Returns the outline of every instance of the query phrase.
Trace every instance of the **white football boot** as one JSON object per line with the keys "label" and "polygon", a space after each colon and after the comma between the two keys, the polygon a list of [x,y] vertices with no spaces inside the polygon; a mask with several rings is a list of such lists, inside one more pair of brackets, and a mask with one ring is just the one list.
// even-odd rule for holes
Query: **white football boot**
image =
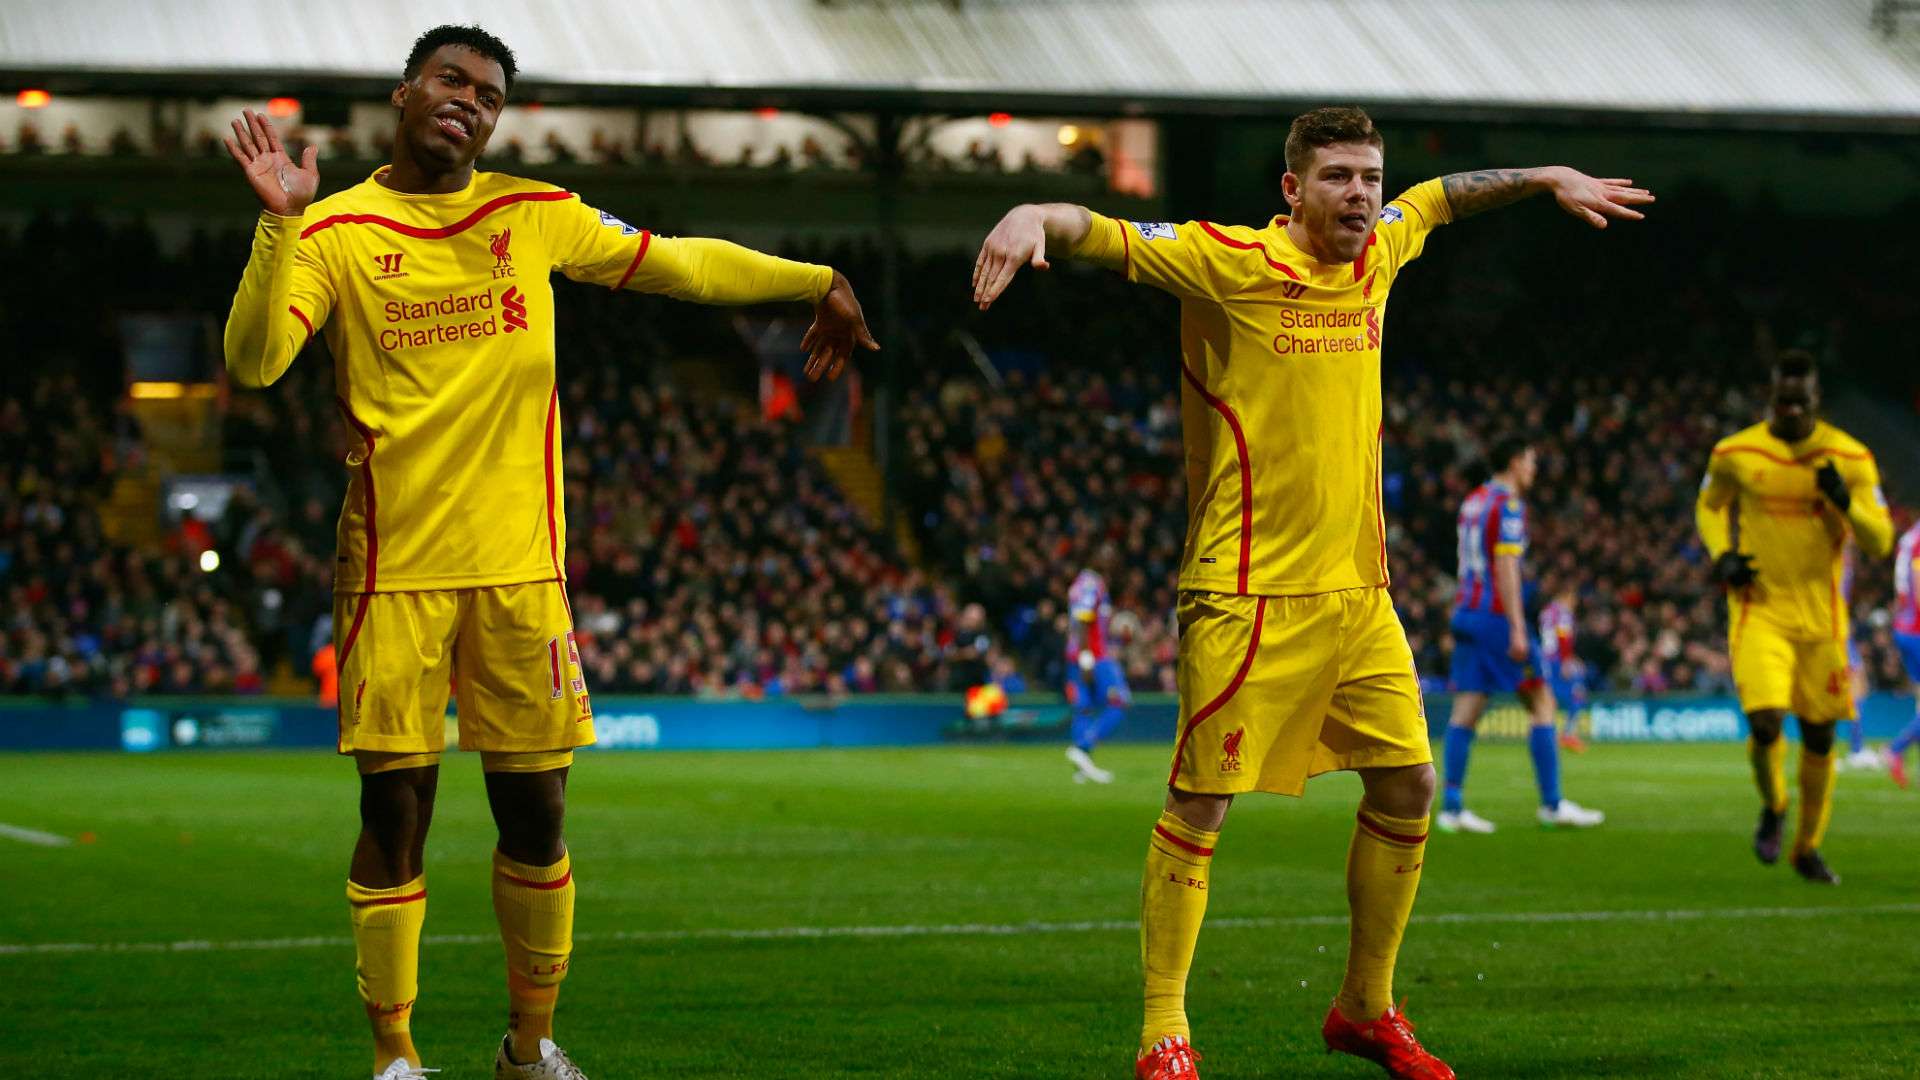
{"label": "white football boot", "polygon": [[1074,765],[1077,771],[1076,782],[1090,782],[1102,784],[1112,783],[1113,773],[1097,766],[1089,755],[1077,747],[1069,747],[1066,753],[1067,760]]}
{"label": "white football boot", "polygon": [[1604,822],[1606,816],[1601,811],[1585,808],[1569,799],[1563,798],[1555,809],[1540,807],[1536,813],[1541,827],[1550,828],[1564,827],[1585,828],[1598,826]]}
{"label": "white football boot", "polygon": [[543,1056],[539,1062],[523,1065],[512,1062],[508,1053],[510,1036],[504,1038],[496,1056],[494,1075],[496,1080],[587,1080],[584,1074],[552,1040],[543,1037],[538,1045]]}
{"label": "white football boot", "polygon": [[1481,834],[1490,834],[1495,832],[1496,825],[1469,810],[1464,809],[1457,812],[1441,811],[1435,824],[1444,832],[1451,833],[1463,832]]}
{"label": "white football boot", "polygon": [[1860,751],[1851,753],[1844,758],[1846,768],[1851,771],[1880,772],[1884,767],[1881,755],[1870,747],[1864,747]]}
{"label": "white football boot", "polygon": [[374,1080],[423,1080],[429,1074],[440,1070],[422,1068],[414,1065],[405,1058],[397,1058],[379,1073],[374,1076]]}

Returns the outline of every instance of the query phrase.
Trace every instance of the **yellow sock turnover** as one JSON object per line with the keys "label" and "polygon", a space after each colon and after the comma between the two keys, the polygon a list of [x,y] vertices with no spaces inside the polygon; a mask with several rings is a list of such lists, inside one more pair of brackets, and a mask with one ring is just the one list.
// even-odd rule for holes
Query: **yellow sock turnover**
{"label": "yellow sock turnover", "polygon": [[510,1002],[509,1033],[512,1057],[519,1063],[530,1063],[540,1059],[539,1041],[550,1037],[559,987],[566,974],[571,952],[575,889],[567,854],[552,866],[538,867],[518,863],[495,851],[493,858],[492,896],[506,954]]}
{"label": "yellow sock turnover", "polygon": [[1396,818],[1378,812],[1362,803],[1347,861],[1347,881],[1350,910],[1350,945],[1346,974],[1335,1005],[1349,1021],[1377,1020],[1392,1004],[1392,982],[1396,958],[1417,891],[1429,825],[1429,818]]}
{"label": "yellow sock turnover", "polygon": [[1145,1010],[1140,1049],[1144,1050],[1165,1035],[1191,1036],[1184,1005],[1187,978],[1206,908],[1210,862],[1220,834],[1196,829],[1169,812],[1163,812],[1151,835],[1142,888],[1141,937]]}
{"label": "yellow sock turnover", "polygon": [[1803,745],[1800,755],[1798,777],[1801,798],[1798,827],[1793,848],[1794,857],[1819,849],[1831,815],[1833,789],[1837,763],[1835,749],[1823,754],[1810,753]]}
{"label": "yellow sock turnover", "polygon": [[1787,746],[1785,737],[1777,737],[1770,743],[1762,744],[1749,735],[1748,749],[1756,784],[1764,804],[1776,813],[1784,813],[1789,804],[1784,769]]}
{"label": "yellow sock turnover", "polygon": [[375,1049],[373,1070],[377,1074],[397,1058],[405,1058],[416,1067],[422,1063],[410,1035],[410,1019],[418,991],[418,948],[427,905],[424,875],[401,886],[374,890],[348,880],[347,891],[357,958],[357,985],[373,1030]]}

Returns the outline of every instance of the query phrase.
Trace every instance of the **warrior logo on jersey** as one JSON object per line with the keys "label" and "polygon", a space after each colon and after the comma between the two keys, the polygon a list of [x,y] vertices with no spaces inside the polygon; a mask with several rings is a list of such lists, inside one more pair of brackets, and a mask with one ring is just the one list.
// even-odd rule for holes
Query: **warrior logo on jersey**
{"label": "warrior logo on jersey", "polygon": [[1240,748],[1244,735],[1244,726],[1228,734],[1223,740],[1222,745],[1224,755],[1220,769],[1222,773],[1235,773],[1241,770]]}
{"label": "warrior logo on jersey", "polygon": [[1177,232],[1174,224],[1167,222],[1131,222],[1133,226],[1145,240],[1177,240]]}
{"label": "warrior logo on jersey", "polygon": [[511,240],[511,229],[503,229],[502,231],[489,237],[489,249],[496,261],[491,275],[496,279],[515,276],[509,247]]}
{"label": "warrior logo on jersey", "polygon": [[617,228],[623,236],[635,235],[642,231],[605,211],[598,211],[600,221],[603,226]]}

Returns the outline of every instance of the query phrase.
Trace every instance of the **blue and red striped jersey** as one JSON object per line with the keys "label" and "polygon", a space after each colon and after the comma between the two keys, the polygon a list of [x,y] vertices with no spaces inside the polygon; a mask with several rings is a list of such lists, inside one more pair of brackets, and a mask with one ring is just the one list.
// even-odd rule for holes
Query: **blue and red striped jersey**
{"label": "blue and red striped jersey", "polygon": [[1901,535],[1897,544],[1894,561],[1896,592],[1894,627],[1896,632],[1907,634],[1920,633],[1920,595],[1916,595],[1915,562],[1920,556],[1920,522],[1916,522]]}
{"label": "blue and red striped jersey", "polygon": [[1523,556],[1526,549],[1526,528],[1524,507],[1520,495],[1502,482],[1490,481],[1473,490],[1462,503],[1457,524],[1459,589],[1456,604],[1458,610],[1505,613],[1506,609],[1495,586],[1494,560],[1497,555]]}
{"label": "blue and red striped jersey", "polygon": [[1069,620],[1066,655],[1070,661],[1076,661],[1083,650],[1090,651],[1095,662],[1108,657],[1108,626],[1111,615],[1111,603],[1104,578],[1094,570],[1083,570],[1074,579],[1068,593]]}

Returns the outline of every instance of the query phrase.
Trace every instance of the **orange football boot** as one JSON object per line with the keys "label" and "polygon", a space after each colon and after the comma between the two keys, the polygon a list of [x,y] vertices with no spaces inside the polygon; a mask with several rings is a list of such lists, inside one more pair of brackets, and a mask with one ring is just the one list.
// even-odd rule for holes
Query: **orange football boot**
{"label": "orange football boot", "polygon": [[1329,1053],[1337,1051],[1357,1056],[1381,1065],[1394,1080],[1455,1080],[1455,1073],[1449,1066],[1425,1050],[1413,1035],[1413,1025],[1398,1008],[1390,1006],[1377,1020],[1357,1024],[1345,1018],[1336,1007],[1331,1008],[1321,1031]]}
{"label": "orange football boot", "polygon": [[1137,1058],[1135,1072],[1136,1080],[1199,1080],[1196,1064],[1200,1057],[1191,1047],[1187,1039],[1176,1034],[1159,1039]]}

